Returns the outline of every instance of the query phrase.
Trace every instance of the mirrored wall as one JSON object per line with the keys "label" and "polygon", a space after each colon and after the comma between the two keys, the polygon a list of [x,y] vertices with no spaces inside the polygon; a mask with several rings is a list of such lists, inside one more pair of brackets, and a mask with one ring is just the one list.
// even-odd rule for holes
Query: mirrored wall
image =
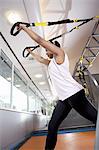
{"label": "mirrored wall", "polygon": [[32,89],[33,88],[29,87],[28,81],[25,79],[19,71],[14,65],[11,61],[6,55],[3,51],[3,49],[1,49],[0,52],[0,108],[5,109],[9,109],[17,111],[22,111],[29,112],[37,114],[41,114],[46,115],[46,111],[45,106],[46,104],[42,101],[42,97],[39,96],[38,91],[36,91],[36,87]]}

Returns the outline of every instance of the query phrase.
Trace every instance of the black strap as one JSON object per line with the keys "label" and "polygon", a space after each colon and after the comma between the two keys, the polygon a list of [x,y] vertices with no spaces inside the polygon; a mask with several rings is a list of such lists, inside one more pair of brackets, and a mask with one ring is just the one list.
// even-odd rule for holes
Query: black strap
{"label": "black strap", "polygon": [[[94,17],[87,19],[78,19],[72,20],[68,19],[57,21],[52,22],[48,22],[47,26],[48,24],[48,26],[60,24],[70,23],[77,22],[87,22],[93,19]],[[35,26],[35,23],[28,23],[22,22],[18,22],[16,23],[12,26],[11,31],[10,30],[11,35],[16,36],[20,31],[21,30],[17,30],[15,33],[14,31],[16,27],[20,24],[23,24],[27,27],[31,26]]]}
{"label": "black strap", "polygon": [[[61,37],[66,34],[71,32],[77,28],[85,24],[91,20],[93,20],[94,17],[88,19],[84,19],[76,20],[76,22],[82,22],[82,23],[75,27],[70,30],[71,31],[65,32],[49,40],[50,41],[56,40],[57,39]],[[35,23],[30,23],[32,24],[28,23],[22,22],[18,22],[16,23],[12,26],[11,31],[10,30],[11,35],[16,36],[20,31],[21,30],[17,30],[16,32],[14,32],[15,28],[21,24],[25,25],[26,27],[35,26]],[[73,23],[74,21],[75,20],[65,19],[67,20],[63,20],[55,22],[48,22],[49,27],[51,25],[66,23]],[[28,48],[32,48],[31,51],[35,50],[37,48],[41,46],[39,45],[36,46],[33,46],[27,47],[23,50],[23,54],[22,52],[23,57],[25,57],[25,58],[29,56],[30,53],[28,51],[26,55],[25,56],[25,52]]]}
{"label": "black strap", "polygon": [[24,26],[29,27],[31,25],[28,23],[22,22],[19,22],[15,23],[12,27],[10,31],[11,35],[15,36],[21,31],[19,30],[18,29],[15,33],[15,30],[17,27],[18,26],[21,24],[26,25]]}
{"label": "black strap", "polygon": [[30,49],[31,49],[31,51],[35,50],[37,48],[41,46],[39,45],[35,46],[30,46],[25,48],[22,53],[22,56],[25,58],[29,56],[30,52],[28,52],[25,50]]}

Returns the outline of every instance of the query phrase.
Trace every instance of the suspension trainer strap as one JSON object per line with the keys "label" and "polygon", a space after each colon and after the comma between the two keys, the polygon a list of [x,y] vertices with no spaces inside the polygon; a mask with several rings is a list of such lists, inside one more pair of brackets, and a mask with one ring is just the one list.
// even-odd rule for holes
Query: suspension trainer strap
{"label": "suspension trainer strap", "polygon": [[[68,19],[58,21],[50,22],[38,22],[32,23],[18,22],[13,25],[10,32],[11,34],[11,35],[15,36],[22,30],[18,30],[17,27],[21,24],[27,26],[25,27],[36,26],[48,26],[60,24],[72,23],[77,22],[83,22],[77,26],[73,27],[72,29],[67,32],[65,32],[49,40],[50,41],[52,41],[61,37],[66,34],[71,32],[76,29],[79,29],[79,27],[85,24],[91,20],[93,20],[95,18],[99,18],[99,16],[96,16],[88,19],[76,19],[72,20]],[[28,57],[30,53],[28,51],[25,55],[25,51],[29,48],[31,48],[32,51],[41,46],[38,45],[37,46],[33,46],[27,47],[23,50],[23,54],[22,52],[23,57]]]}
{"label": "suspension trainer strap", "polygon": [[[62,24],[68,23],[79,22],[91,20],[95,17],[91,17],[93,18],[85,19],[76,19],[72,20],[68,19],[58,21],[50,22],[39,22],[31,23],[19,22],[15,23],[12,27],[10,33],[12,34],[10,35],[16,36],[20,31],[21,30],[16,30],[15,32],[16,27],[21,24],[25,25],[26,27],[35,26],[48,26]],[[96,17],[97,17],[97,16],[96,15]]]}
{"label": "suspension trainer strap", "polygon": [[[61,37],[66,34],[71,32],[76,29],[79,29],[79,27],[85,24],[94,18],[89,18],[91,19],[86,19],[86,21],[84,21],[80,24],[78,26],[74,27],[67,32],[65,32],[49,40],[50,41],[52,41]],[[29,47],[28,47],[27,46],[24,50],[22,55],[24,56],[22,57],[26,57],[25,58],[29,56],[30,52],[27,52],[26,56],[25,54],[24,54],[27,49],[27,48],[29,48]],[[30,47],[30,48],[32,48],[32,51],[41,46],[38,45],[36,46],[34,46]],[[78,22],[79,22],[79,21],[78,20]]]}

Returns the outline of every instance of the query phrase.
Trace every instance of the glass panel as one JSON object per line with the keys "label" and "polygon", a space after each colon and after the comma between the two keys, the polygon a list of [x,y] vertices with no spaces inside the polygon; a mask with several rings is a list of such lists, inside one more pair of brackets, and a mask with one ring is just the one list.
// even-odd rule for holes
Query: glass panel
{"label": "glass panel", "polygon": [[29,97],[29,111],[37,114],[42,114],[42,102],[40,98],[38,98],[38,96],[34,94],[33,90],[29,88],[28,92],[29,91],[28,95]]}
{"label": "glass panel", "polygon": [[3,52],[1,50],[0,57],[0,107],[10,108],[10,98],[11,84],[11,74],[12,70],[11,72],[12,67],[11,69],[12,65],[11,62]]}
{"label": "glass panel", "polygon": [[41,99],[40,101],[37,97],[36,102],[36,108],[37,114],[42,114],[42,104]]}
{"label": "glass panel", "polygon": [[[8,58],[8,56],[11,60],[13,59],[13,55],[6,43],[2,37],[1,35],[0,38],[0,107],[2,107],[11,108],[17,110],[27,111],[27,108],[30,112],[39,113],[43,112],[43,109],[47,107],[43,106],[46,104],[45,99],[42,94],[32,81],[29,78],[29,92],[31,93],[27,93],[28,91],[27,87],[27,83],[26,81],[17,69],[15,67],[14,76],[12,80],[12,64],[13,64]],[[5,53],[5,54],[2,52],[3,50]],[[29,104],[29,106],[26,105]],[[43,100],[44,102],[41,101]]]}
{"label": "glass panel", "polygon": [[27,111],[27,85],[25,79],[23,77],[15,67],[14,76],[13,91],[13,100],[12,104],[13,102],[12,106],[13,104],[13,109],[24,111]]}
{"label": "glass panel", "polygon": [[36,96],[33,91],[29,88],[28,92],[29,100],[29,111],[35,113],[36,113],[36,107],[35,109],[36,100]]}

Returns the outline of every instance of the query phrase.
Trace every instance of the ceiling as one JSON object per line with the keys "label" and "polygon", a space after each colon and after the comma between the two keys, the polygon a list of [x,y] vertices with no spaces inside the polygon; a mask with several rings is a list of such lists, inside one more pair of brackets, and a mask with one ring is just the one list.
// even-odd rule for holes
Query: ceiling
{"label": "ceiling", "polygon": [[[10,30],[12,26],[8,21],[6,17],[6,13],[9,11],[17,11],[20,15],[22,19],[22,22],[31,22],[52,21],[56,21],[68,18],[71,19],[83,19],[88,18],[99,15],[99,0],[0,0],[0,32],[2,32],[6,39],[24,67],[32,79],[44,95],[48,100],[55,99],[56,95],[55,91],[49,86],[49,82],[47,78],[47,68],[34,60],[33,60],[31,56],[30,57],[26,59],[22,57],[22,53],[23,49],[27,46],[31,46],[38,45],[28,37],[24,32],[20,32],[17,36],[14,37],[10,35]],[[81,28],[63,36],[62,38],[58,39],[65,52],[68,54],[70,61],[70,69],[71,73],[73,73],[73,69],[76,63],[79,58],[87,40],[91,33],[95,22],[95,20],[91,21],[85,25],[84,24]],[[57,36],[65,31],[69,31],[72,27],[76,26],[76,24],[64,24],[60,25],[41,27],[32,27],[33,30],[43,37],[48,40],[49,39]],[[0,45],[2,49],[3,47],[4,52],[6,53],[21,72],[24,76],[28,79],[25,73],[23,72],[21,67],[17,62],[9,50],[5,48],[4,43],[1,38],[0,41]],[[97,64],[99,64],[99,57],[95,60],[93,68],[91,71],[93,73],[99,73],[99,70]],[[40,48],[37,51],[43,55],[45,57],[46,57],[44,49]],[[35,74],[39,74],[37,73],[41,73],[43,76],[40,78],[35,78]],[[44,85],[41,85],[38,83],[42,81],[46,81]],[[51,96],[53,92],[54,96]]]}

